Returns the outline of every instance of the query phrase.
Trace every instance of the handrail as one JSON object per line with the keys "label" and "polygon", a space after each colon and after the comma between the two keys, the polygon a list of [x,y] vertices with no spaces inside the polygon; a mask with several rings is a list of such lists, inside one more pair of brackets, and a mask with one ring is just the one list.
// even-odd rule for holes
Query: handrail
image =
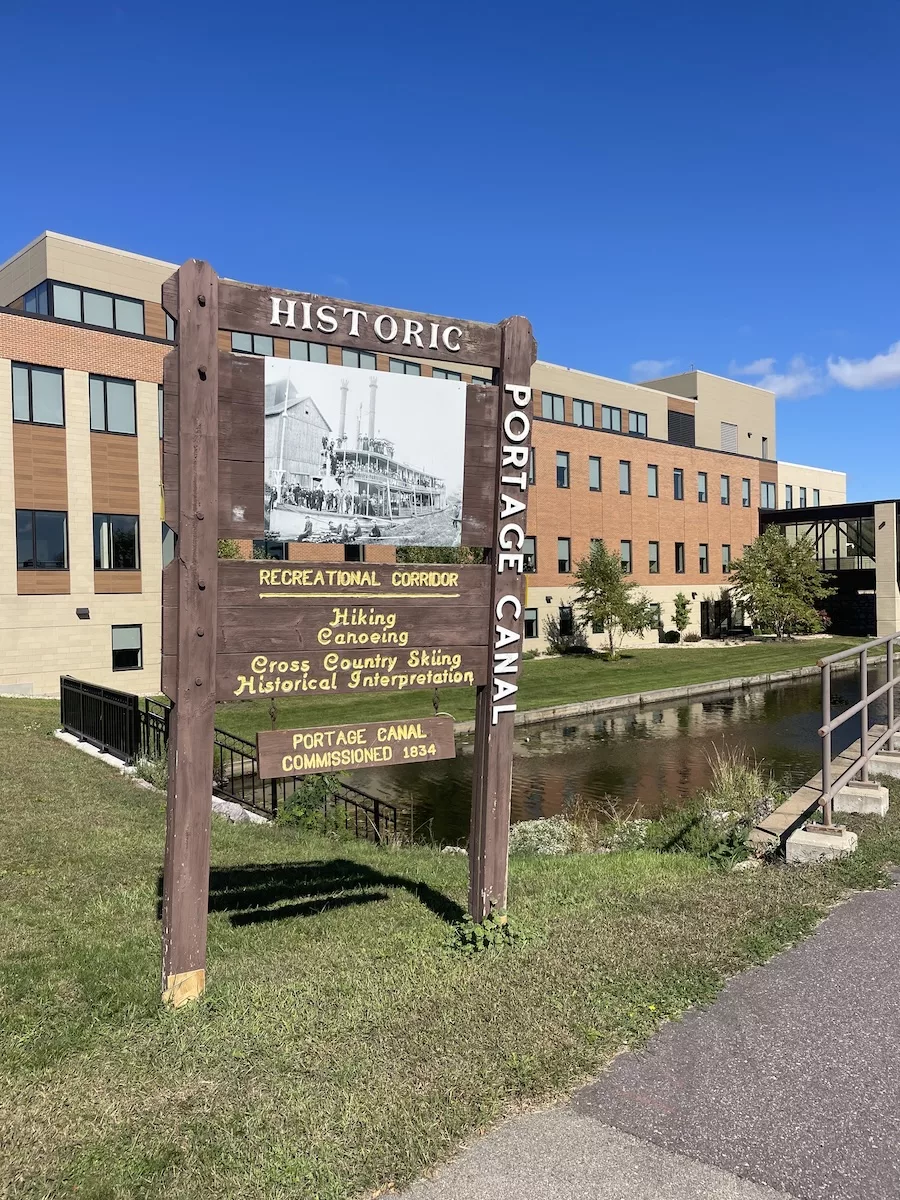
{"label": "handrail", "polygon": [[[900,718],[896,714],[895,690],[900,681],[895,672],[895,648],[900,636],[899,632],[820,659],[822,708],[822,725],[819,730],[822,748],[821,795],[819,802],[823,815],[822,826],[826,829],[833,829],[833,800],[840,790],[858,776],[861,784],[869,784],[869,764],[877,752],[887,747],[888,753],[895,753],[895,737],[900,731]],[[856,656],[858,660],[861,700],[833,718],[831,711],[831,667],[835,663]],[[832,780],[832,733],[858,714],[860,718],[860,753],[836,780]],[[870,692],[868,685],[869,651],[882,646],[886,647],[886,682]],[[872,739],[869,723],[870,706],[883,696],[887,696],[887,726],[884,732]]]}

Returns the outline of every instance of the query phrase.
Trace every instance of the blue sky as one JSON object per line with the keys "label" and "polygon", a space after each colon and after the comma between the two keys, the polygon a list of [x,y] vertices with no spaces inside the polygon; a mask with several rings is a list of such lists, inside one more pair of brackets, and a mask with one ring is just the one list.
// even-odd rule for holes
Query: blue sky
{"label": "blue sky", "polygon": [[897,76],[900,3],[870,0],[756,0],[750,5],[693,2],[377,4],[108,3],[9,4],[3,16],[5,118],[0,133],[7,183],[0,193],[0,260],[46,228],[177,261],[198,255],[231,277],[488,321],[521,311],[532,319],[544,359],[621,378],[696,367],[770,385],[780,393],[778,457],[849,471],[851,498],[900,495],[895,459],[900,431],[900,171]]}

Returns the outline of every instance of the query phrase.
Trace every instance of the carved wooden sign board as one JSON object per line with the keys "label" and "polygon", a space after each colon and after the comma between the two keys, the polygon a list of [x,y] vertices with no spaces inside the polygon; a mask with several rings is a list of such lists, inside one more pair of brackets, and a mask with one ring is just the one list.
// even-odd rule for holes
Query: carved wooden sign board
{"label": "carved wooden sign board", "polygon": [[[476,688],[476,737],[469,855],[471,912],[477,919],[506,906],[513,721],[521,657],[525,530],[532,407],[530,379],[536,346],[527,320],[516,316],[494,326],[218,280],[210,265],[190,259],[163,286],[163,305],[177,324],[177,342],[164,367],[163,479],[166,523],[178,534],[176,556],[163,573],[163,689],[172,701],[163,908],[162,998],[175,1007],[196,997],[205,988],[210,806],[216,701],[384,694],[462,686]],[[259,771],[265,778],[453,757],[452,718],[414,718],[259,733]],[[484,565],[393,562],[395,545],[483,546]],[[277,539],[288,551],[281,561],[217,559],[218,538]]]}

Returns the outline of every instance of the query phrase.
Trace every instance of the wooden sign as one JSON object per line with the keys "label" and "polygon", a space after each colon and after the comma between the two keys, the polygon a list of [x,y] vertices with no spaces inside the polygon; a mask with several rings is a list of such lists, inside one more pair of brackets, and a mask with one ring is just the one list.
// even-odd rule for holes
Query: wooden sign
{"label": "wooden sign", "polygon": [[[216,700],[384,693],[464,686],[477,688],[472,810],[469,846],[469,910],[476,920],[506,908],[513,734],[523,636],[524,564],[532,407],[530,373],[537,351],[529,322],[520,316],[489,325],[221,281],[207,264],[191,259],[163,287],[163,307],[177,322],[177,347],[165,362],[163,465],[166,521],[178,534],[177,554],[163,573],[163,689],[172,701],[163,904],[162,998],[174,1007],[198,997],[205,987],[213,733]],[[458,544],[483,547],[484,566],[364,562],[370,543],[380,559],[412,509],[422,535],[448,527],[447,513],[426,498],[453,494],[439,472],[401,458],[375,425],[381,404],[400,404],[400,392],[384,382],[390,355],[427,361],[420,371],[427,384],[433,359],[494,380],[467,385],[463,409],[457,381],[437,379],[431,386],[455,404],[463,443],[462,498],[449,514]],[[263,776],[303,774],[451,757],[454,753],[451,717],[329,726],[259,734],[259,765]],[[354,382],[338,402],[336,427],[315,407],[315,396],[290,392],[291,376],[271,367],[277,358],[351,371],[354,351],[365,351],[369,393],[363,436],[363,401],[356,400],[355,435],[349,433]],[[219,562],[217,538],[261,538],[275,508],[292,516],[308,507],[328,517],[305,522],[290,545],[298,561]],[[303,429],[305,462],[320,464],[329,488],[297,478],[279,444],[277,472],[266,474],[266,418],[286,441],[289,419]],[[272,358],[228,354],[234,334],[274,338]],[[269,375],[286,386],[271,405],[265,395]],[[362,561],[339,561],[345,545]]]}
{"label": "wooden sign", "polygon": [[359,769],[374,766],[396,765],[455,757],[453,718],[441,716],[431,718],[323,726],[308,729],[258,732],[257,737],[259,772],[261,777],[270,778]]}

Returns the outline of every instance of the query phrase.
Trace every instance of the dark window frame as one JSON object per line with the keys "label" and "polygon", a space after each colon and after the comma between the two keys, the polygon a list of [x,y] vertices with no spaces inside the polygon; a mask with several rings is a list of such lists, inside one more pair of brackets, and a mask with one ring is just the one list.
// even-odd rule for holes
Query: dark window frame
{"label": "dark window frame", "polygon": [[[652,575],[658,575],[660,572],[660,542],[652,540],[648,542],[648,573]],[[655,558],[651,551],[655,546]]]}
{"label": "dark window frame", "polygon": [[[620,547],[619,556],[623,574],[632,574],[634,566],[633,555],[633,545],[631,539],[620,539]],[[627,547],[627,558],[623,551],[623,547]]]}
{"label": "dark window frame", "polygon": [[[523,560],[523,573],[535,573],[537,570],[537,540],[535,535],[526,535],[523,540],[522,546]],[[529,550],[527,544],[531,542],[531,549]],[[532,565],[527,565],[529,558]]]}
{"label": "dark window frame", "polygon": [[[634,437],[648,438],[648,413],[636,410],[628,410],[628,435]],[[637,428],[632,428],[632,418],[643,418],[643,429]],[[635,421],[636,426],[640,426],[641,421]]]}
{"label": "dark window frame", "polygon": [[674,574],[686,574],[686,563],[685,542],[675,542],[674,557]]}
{"label": "dark window frame", "polygon": [[[604,404],[601,404],[601,430],[609,432],[622,433],[622,411],[621,407]],[[610,420],[610,424],[606,424],[606,415],[609,414]],[[618,423],[616,424],[613,419],[614,413]]]}
{"label": "dark window frame", "polygon": [[[89,377],[88,400],[90,432],[105,433],[111,433],[115,436],[138,437],[137,411],[136,380],[91,373]],[[117,430],[110,430],[108,426],[108,401],[107,386],[110,382],[121,384],[130,384],[132,391],[132,397],[134,412],[134,432],[128,432]],[[104,386],[103,402],[104,406],[104,429],[96,429],[91,422],[90,389],[92,381],[102,382]]]}
{"label": "dark window frame", "polygon": [[[571,480],[570,467],[570,453],[556,450],[556,487],[559,489],[569,489]],[[560,482],[561,476],[563,472],[564,482]],[[560,459],[565,459],[564,463],[560,463]]]}
{"label": "dark window frame", "polygon": [[[596,493],[602,492],[602,458],[599,456],[588,456],[588,478],[589,490]],[[591,472],[593,463],[597,463],[597,484],[595,487],[591,482]]]}
{"label": "dark window frame", "polygon": [[[571,538],[565,538],[557,537],[557,562],[558,574],[564,575],[571,573],[572,562],[571,555]],[[565,542],[567,547],[565,559],[562,558],[560,552],[560,542]],[[564,570],[562,564],[565,560],[566,565]]]}
{"label": "dark window frame", "polygon": [[[313,362],[327,365],[328,361],[327,354],[327,346],[325,343],[313,342],[303,339],[289,339],[289,359],[292,361]],[[306,351],[306,357],[294,353],[294,347],[304,347]],[[313,358],[310,351],[314,348],[321,351],[323,356]]]}
{"label": "dark window frame", "polygon": [[[752,484],[750,479],[746,477],[742,477],[741,486],[741,493],[742,507],[749,508],[752,506]],[[776,507],[773,503],[772,507]]]}
{"label": "dark window frame", "polygon": [[[523,640],[537,639],[540,635],[539,622],[539,615],[538,608],[523,608]],[[529,626],[533,621],[533,632],[529,632]]]}
{"label": "dark window frame", "polygon": [[[62,280],[48,278],[28,291],[23,297],[23,301],[42,286],[47,285],[47,313],[39,314],[82,325],[88,328],[130,336],[146,338],[146,302],[141,298],[115,293]],[[109,326],[86,321],[84,317],[84,292],[111,299],[112,303],[113,324]],[[79,291],[79,304],[80,318],[60,317],[56,316],[53,290],[55,285]],[[133,330],[119,328],[116,323],[116,300],[140,305],[142,329],[140,333]]]}
{"label": "dark window frame", "polygon": [[[549,420],[555,423],[565,423],[565,399],[564,395],[541,390],[541,418],[545,420]],[[547,416],[545,412],[545,400],[550,400],[551,415]],[[557,404],[558,400],[560,404],[561,415],[556,416]]]}
{"label": "dark window frame", "polygon": [[[341,366],[352,369],[373,370],[377,370],[377,360],[375,352],[367,351],[361,351],[353,347],[341,347]],[[362,355],[373,360],[373,365],[362,367],[361,360]],[[356,357],[356,363],[344,361],[347,355]]]}
{"label": "dark window frame", "polygon": [[[698,503],[708,503],[709,488],[708,481],[708,473],[705,471],[697,471],[697,489]],[[701,477],[703,481],[703,486],[701,492]]]}
{"label": "dark window frame", "polygon": [[396,358],[389,358],[388,365],[389,373],[407,375],[411,377],[422,377],[422,366],[418,363]]}
{"label": "dark window frame", "polygon": [[[111,625],[111,659],[113,672],[121,672],[139,670],[143,670],[143,623],[121,624]],[[138,663],[132,666],[115,666],[115,655],[123,653],[121,649],[117,651],[114,644],[114,632],[121,629],[135,629],[139,630]]]}
{"label": "dark window frame", "polygon": [[[108,513],[93,513],[94,572],[105,572],[109,571],[124,572],[141,572],[140,521],[140,514]],[[116,566],[113,562],[115,544],[113,538],[111,521],[122,518],[135,521],[135,565],[131,567]],[[98,559],[102,559],[102,554],[98,556],[98,542],[99,532],[97,524],[98,520],[108,522],[108,540],[107,549],[110,565],[106,567],[98,564]]]}
{"label": "dark window frame", "polygon": [[[698,546],[698,562],[700,574],[709,574],[709,543],[700,543]],[[702,552],[705,551],[705,556]]]}
{"label": "dark window frame", "polygon": [[[573,414],[573,424],[577,427],[595,429],[595,406],[593,402],[572,398]],[[583,418],[586,410],[590,412],[590,421],[586,422]],[[577,415],[580,411],[583,420],[577,420]]]}
{"label": "dark window frame", "polygon": [[730,574],[732,560],[730,544],[721,544],[722,554],[722,574]]}
{"label": "dark window frame", "polygon": [[463,381],[462,373],[445,368],[437,367],[432,367],[432,377],[441,380],[459,382]]}
{"label": "dark window frame", "polygon": [[[274,357],[274,335],[253,333],[245,331],[231,331],[231,353],[259,356]],[[248,337],[251,342],[251,349],[240,348],[234,345],[234,337]],[[272,343],[271,351],[257,348],[257,338]]]}
{"label": "dark window frame", "polygon": [[[631,460],[619,460],[619,495],[631,495]],[[627,468],[627,488],[622,488],[622,467]]]}
{"label": "dark window frame", "polygon": [[721,474],[720,477],[720,506],[730,506],[730,496],[731,492],[730,483],[730,475]]}
{"label": "dark window frame", "polygon": [[[70,571],[68,516],[68,510],[15,508],[16,533],[16,571]],[[42,564],[37,563],[37,523],[36,518],[38,514],[58,515],[63,517],[64,551],[64,561],[62,565],[50,563]],[[30,513],[31,523],[32,552],[31,557],[33,565],[29,566],[20,565],[18,521],[19,513]]]}
{"label": "dark window frame", "polygon": [[[647,492],[648,498],[659,498],[659,468],[658,464],[647,463]],[[651,490],[651,471],[653,474],[653,490]]]}
{"label": "dark window frame", "polygon": [[[27,424],[50,428],[66,428],[66,410],[64,368],[50,367],[40,364],[34,364],[13,360],[10,364],[10,382],[13,407],[13,424]],[[59,376],[61,383],[62,420],[58,423],[54,422],[37,421],[33,420],[33,391],[32,372],[34,370],[55,374]],[[28,405],[29,415],[27,419],[15,416],[15,393],[14,372],[16,368],[23,369],[28,372]]]}
{"label": "dark window frame", "polygon": [[684,469],[675,467],[673,470],[673,500],[683,502],[684,500]]}

